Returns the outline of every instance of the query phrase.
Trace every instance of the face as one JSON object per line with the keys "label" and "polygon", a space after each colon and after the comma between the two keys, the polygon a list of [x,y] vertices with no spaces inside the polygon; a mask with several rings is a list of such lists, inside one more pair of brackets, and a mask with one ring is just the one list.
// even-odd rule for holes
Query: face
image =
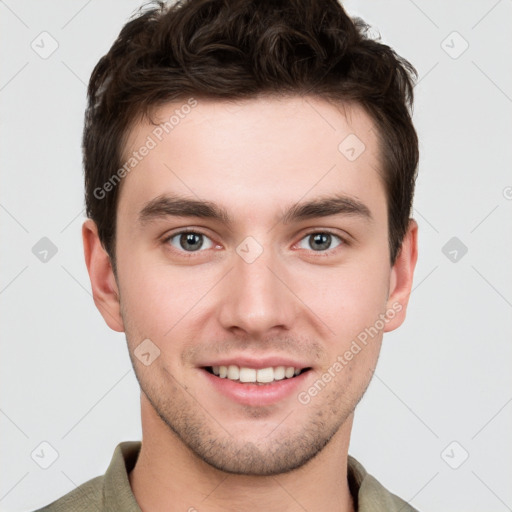
{"label": "face", "polygon": [[178,110],[170,133],[144,121],[133,127],[125,149],[126,161],[137,151],[141,159],[123,179],[118,206],[116,248],[117,270],[116,293],[111,296],[95,290],[95,299],[111,328],[125,331],[134,369],[145,399],[164,423],[169,436],[177,439],[203,460],[220,470],[242,474],[278,474],[302,466],[318,454],[349,419],[368,385],[378,358],[383,331],[394,329],[402,322],[410,286],[409,277],[416,256],[406,250],[392,268],[389,258],[387,210],[375,126],[359,106],[340,108],[317,98],[288,97],[229,102],[198,100],[192,108],[183,108],[184,103],[169,104],[157,110],[157,122],[165,122]]}

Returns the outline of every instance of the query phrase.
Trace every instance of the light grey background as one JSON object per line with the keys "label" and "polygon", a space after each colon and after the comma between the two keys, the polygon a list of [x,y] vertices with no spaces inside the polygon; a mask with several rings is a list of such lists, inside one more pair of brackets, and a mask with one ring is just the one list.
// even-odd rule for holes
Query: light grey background
{"label": "light grey background", "polygon": [[[414,119],[421,141],[421,159],[414,214],[420,226],[420,255],[406,324],[386,337],[375,377],[356,414],[350,450],[383,484],[422,511],[512,511],[512,371],[511,316],[512,304],[512,0],[458,1],[396,0],[384,2],[351,1],[344,3],[350,14],[363,16],[399,54],[410,60],[419,71]],[[139,390],[126,349],[124,335],[109,330],[93,304],[81,243],[80,228],[84,217],[80,143],[87,81],[94,65],[105,52],[140,1],[24,1],[0,0],[1,240],[0,305],[1,309],[0,502],[1,511],[27,511],[50,502],[87,480],[105,472],[118,441],[140,439]],[[31,250],[45,236],[57,247],[57,253],[42,263]],[[46,470],[39,465],[51,463],[51,449],[41,442],[48,442],[59,456]],[[43,54],[51,50],[55,40],[59,47],[49,56]]]}

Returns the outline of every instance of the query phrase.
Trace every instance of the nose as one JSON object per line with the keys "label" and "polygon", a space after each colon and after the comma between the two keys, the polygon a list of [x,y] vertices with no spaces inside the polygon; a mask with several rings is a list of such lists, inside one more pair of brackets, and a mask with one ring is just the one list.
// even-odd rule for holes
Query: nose
{"label": "nose", "polygon": [[234,267],[223,281],[221,294],[219,298],[218,319],[224,329],[237,334],[242,334],[255,339],[261,338],[277,330],[290,330],[299,312],[299,302],[289,287],[290,278],[281,262],[270,250],[266,250],[253,261],[249,262],[238,254],[234,254]]}

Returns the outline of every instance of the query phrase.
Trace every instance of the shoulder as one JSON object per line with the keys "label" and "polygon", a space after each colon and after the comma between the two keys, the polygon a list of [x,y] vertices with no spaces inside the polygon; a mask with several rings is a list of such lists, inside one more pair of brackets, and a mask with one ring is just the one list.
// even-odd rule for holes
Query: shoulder
{"label": "shoulder", "polygon": [[104,475],[94,478],[82,484],[57,500],[33,512],[82,512],[99,511],[103,510],[103,485]]}
{"label": "shoulder", "polygon": [[367,472],[360,462],[350,455],[348,457],[348,476],[350,489],[356,503],[358,512],[374,512],[378,511],[397,512],[419,512],[414,508],[410,504],[384,487],[377,479]]}
{"label": "shoulder", "polygon": [[121,512],[141,512],[133,495],[130,485],[128,475],[135,465],[141,446],[141,441],[123,441],[116,446],[110,463],[104,475],[97,476],[85,482],[60,498],[33,512],[99,512],[105,511]]}

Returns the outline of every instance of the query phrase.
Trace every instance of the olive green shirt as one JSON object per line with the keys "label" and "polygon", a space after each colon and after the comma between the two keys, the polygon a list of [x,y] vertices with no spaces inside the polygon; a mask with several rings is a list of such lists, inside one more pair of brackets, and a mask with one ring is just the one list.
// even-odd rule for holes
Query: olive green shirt
{"label": "olive green shirt", "polygon": [[[110,464],[105,474],[94,478],[84,483],[57,500],[35,512],[141,512],[130,486],[128,475],[135,465],[141,446],[141,441],[127,441],[117,444]],[[348,455],[348,482],[357,512],[418,512],[404,501],[384,488],[375,478],[368,474],[362,465],[355,459]]]}

